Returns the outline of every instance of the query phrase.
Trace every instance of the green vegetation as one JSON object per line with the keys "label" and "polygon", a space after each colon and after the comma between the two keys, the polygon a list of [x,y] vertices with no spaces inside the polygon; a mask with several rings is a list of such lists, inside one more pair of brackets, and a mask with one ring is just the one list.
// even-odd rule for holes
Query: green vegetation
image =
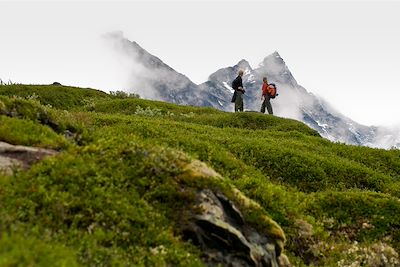
{"label": "green vegetation", "polygon": [[50,244],[44,242],[40,239],[27,236],[23,234],[14,234],[11,237],[8,233],[1,235],[0,242],[0,266],[10,267],[13,266],[34,266],[47,267],[51,262],[51,266],[60,267],[68,266],[73,267],[79,266],[76,261],[76,257],[72,251],[60,245],[54,243]]}
{"label": "green vegetation", "polygon": [[77,107],[84,105],[94,99],[109,98],[109,95],[101,91],[96,90],[84,89],[73,87],[60,86],[44,85],[36,86],[26,85],[22,85],[12,84],[14,85],[1,86],[1,95],[12,97],[13,96],[17,96],[25,98],[37,99],[38,100],[46,105],[50,105],[55,108],[68,110]]}
{"label": "green vegetation", "polygon": [[[202,266],[199,249],[183,239],[176,227],[185,219],[184,208],[193,204],[193,193],[200,188],[216,188],[234,199],[244,210],[246,220],[276,239],[284,238],[274,222],[281,226],[286,236],[285,252],[294,266],[399,266],[400,236],[400,151],[375,149],[331,143],[300,122],[254,113],[232,114],[211,109],[176,105],[114,94],[110,95],[95,90],[58,86],[0,85],[0,141],[58,149],[60,154],[36,164],[28,171],[15,173],[12,177],[0,177],[0,266],[28,265],[43,266],[43,257],[54,266]],[[187,171],[187,166],[196,160],[202,161],[220,174],[224,179],[219,180],[202,177]],[[260,205],[245,206],[235,194],[235,188]]]}
{"label": "green vegetation", "polygon": [[1,141],[17,145],[21,145],[41,147],[54,148],[63,148],[69,145],[67,141],[63,136],[57,134],[50,128],[46,126],[41,125],[29,120],[25,119],[21,119],[11,118],[4,116],[0,116],[0,131]]}

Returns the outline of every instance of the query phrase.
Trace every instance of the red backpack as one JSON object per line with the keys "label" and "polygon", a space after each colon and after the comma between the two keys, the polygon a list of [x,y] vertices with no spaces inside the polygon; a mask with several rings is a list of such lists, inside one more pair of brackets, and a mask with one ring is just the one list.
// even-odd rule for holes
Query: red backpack
{"label": "red backpack", "polygon": [[273,99],[278,95],[277,92],[277,88],[275,84],[271,83],[268,86],[268,94],[269,98]]}

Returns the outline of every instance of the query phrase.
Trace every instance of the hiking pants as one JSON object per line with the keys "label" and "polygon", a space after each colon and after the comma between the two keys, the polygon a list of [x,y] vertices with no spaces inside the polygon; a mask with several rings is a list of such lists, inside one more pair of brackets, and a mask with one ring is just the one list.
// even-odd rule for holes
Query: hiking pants
{"label": "hiking pants", "polygon": [[268,95],[267,94],[264,98],[264,99],[262,103],[261,109],[261,113],[265,113],[265,108],[267,107],[268,112],[269,114],[273,114],[272,106],[270,102],[270,99]]}
{"label": "hiking pants", "polygon": [[235,112],[242,111],[243,113],[243,92],[239,91],[236,91],[235,108]]}

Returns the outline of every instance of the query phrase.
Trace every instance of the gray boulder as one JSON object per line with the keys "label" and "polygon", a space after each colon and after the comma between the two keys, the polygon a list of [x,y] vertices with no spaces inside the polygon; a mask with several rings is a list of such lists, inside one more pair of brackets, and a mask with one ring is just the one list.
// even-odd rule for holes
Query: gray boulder
{"label": "gray boulder", "polygon": [[31,165],[41,160],[46,156],[52,156],[57,154],[58,152],[50,149],[38,148],[25,146],[13,145],[0,141],[0,172],[7,175],[11,175],[16,168],[28,169]]}
{"label": "gray boulder", "polygon": [[259,233],[253,228],[245,223],[244,219],[240,211],[227,197],[220,193],[215,193],[208,189],[204,189],[197,195],[198,203],[199,213],[195,215],[188,226],[185,230],[186,237],[192,240],[193,243],[200,247],[203,252],[203,261],[210,266],[252,266],[257,267],[265,266],[278,267],[277,253],[275,244],[271,239]]}

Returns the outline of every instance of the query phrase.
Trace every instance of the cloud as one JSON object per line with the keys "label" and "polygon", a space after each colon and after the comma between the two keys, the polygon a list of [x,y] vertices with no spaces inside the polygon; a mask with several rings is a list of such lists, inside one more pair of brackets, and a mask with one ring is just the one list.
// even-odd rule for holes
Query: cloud
{"label": "cloud", "polygon": [[159,99],[159,96],[152,86],[152,79],[154,75],[150,69],[144,65],[142,61],[138,59],[141,55],[139,50],[135,48],[134,44],[125,39],[122,32],[112,32],[101,36],[108,49],[110,56],[114,58],[116,69],[120,71],[119,76],[120,81],[124,85],[122,90],[138,94],[142,97],[150,99]]}
{"label": "cloud", "polygon": [[104,39],[107,43],[113,55],[124,70],[124,75],[123,79],[126,84],[125,91],[136,93],[145,98],[149,99],[160,100],[182,104],[196,104],[200,105],[201,99],[201,93],[200,88],[184,75],[177,72],[159,59],[146,51],[135,42],[130,41],[124,37],[122,32],[113,32],[104,35]]}
{"label": "cloud", "polygon": [[387,127],[378,127],[376,132],[376,136],[373,141],[369,146],[377,148],[391,149],[394,148],[400,149],[400,124],[396,125]]}
{"label": "cloud", "polygon": [[303,98],[301,94],[295,91],[289,86],[282,84],[277,83],[278,92],[279,96],[273,100],[271,100],[274,109],[274,113],[281,117],[290,118],[302,121],[303,117],[302,113],[301,108],[304,102],[302,99]]}

